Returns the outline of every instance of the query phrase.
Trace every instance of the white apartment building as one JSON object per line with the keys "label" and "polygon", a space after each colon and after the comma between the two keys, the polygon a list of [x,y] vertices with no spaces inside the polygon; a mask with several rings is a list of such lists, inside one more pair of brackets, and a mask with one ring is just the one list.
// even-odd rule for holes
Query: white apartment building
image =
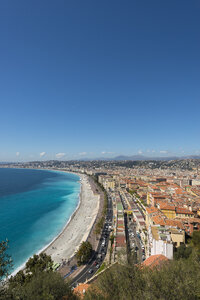
{"label": "white apartment building", "polygon": [[173,242],[172,242],[170,234],[167,228],[159,225],[151,225],[153,226],[149,226],[148,233],[148,241],[149,239],[148,248],[148,254],[149,256],[154,255],[161,254],[165,256],[169,259],[173,259]]}

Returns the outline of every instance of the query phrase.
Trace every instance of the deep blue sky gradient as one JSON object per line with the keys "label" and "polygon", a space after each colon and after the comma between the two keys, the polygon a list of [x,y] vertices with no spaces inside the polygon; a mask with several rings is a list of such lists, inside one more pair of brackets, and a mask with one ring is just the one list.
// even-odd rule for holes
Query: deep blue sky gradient
{"label": "deep blue sky gradient", "polygon": [[[0,161],[51,159],[58,153],[64,153],[62,159],[87,157],[114,156],[120,154],[133,154],[142,153],[146,155],[196,154],[200,153],[200,1],[157,0],[131,1],[103,0],[99,1],[77,0],[66,1],[38,0],[23,0],[13,1],[0,1],[0,156]],[[46,155],[40,156],[43,151]]]}

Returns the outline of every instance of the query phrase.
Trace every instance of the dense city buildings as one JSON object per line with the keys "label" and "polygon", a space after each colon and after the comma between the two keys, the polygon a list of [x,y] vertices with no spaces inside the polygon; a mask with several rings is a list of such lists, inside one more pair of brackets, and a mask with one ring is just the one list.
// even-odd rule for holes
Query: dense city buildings
{"label": "dense city buildings", "polygon": [[174,251],[190,237],[194,231],[200,229],[200,160],[196,159],[190,159],[188,160],[160,161],[45,161],[4,165],[3,167],[19,167],[28,168],[57,169],[87,174],[89,176],[93,176],[104,188],[107,192],[108,196],[112,201],[113,211],[112,229],[114,240],[111,246],[111,261],[114,262],[118,260],[120,255],[122,260],[132,255],[136,263],[141,262],[153,255],[163,255],[168,259],[173,259]]}

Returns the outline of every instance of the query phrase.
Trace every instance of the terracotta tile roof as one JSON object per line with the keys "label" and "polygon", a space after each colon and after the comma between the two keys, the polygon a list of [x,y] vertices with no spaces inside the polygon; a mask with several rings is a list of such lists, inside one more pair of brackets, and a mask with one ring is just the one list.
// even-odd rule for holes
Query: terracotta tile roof
{"label": "terracotta tile roof", "polygon": [[119,223],[117,224],[124,224],[124,222],[125,221],[121,220],[116,221]]}
{"label": "terracotta tile roof", "polygon": [[78,285],[75,289],[74,287],[74,293],[78,295],[82,298],[83,298],[86,291],[89,287],[89,284],[82,284]]}
{"label": "terracotta tile roof", "polygon": [[160,209],[163,210],[168,210],[175,211],[175,206],[164,203],[160,202],[162,203],[159,203]]}
{"label": "terracotta tile roof", "polygon": [[165,223],[164,219],[160,216],[155,216],[151,218],[154,224],[159,225],[160,225],[164,226],[165,224]]}
{"label": "terracotta tile roof", "polygon": [[179,227],[177,228],[183,229],[184,227],[182,222],[180,221],[168,219],[165,220],[166,225],[174,227]]}
{"label": "terracotta tile roof", "polygon": [[117,232],[119,233],[123,232],[124,234],[125,228],[117,228]]}
{"label": "terracotta tile roof", "polygon": [[123,236],[118,236],[116,237],[116,241],[117,247],[125,247],[126,242],[125,237],[125,235],[121,235]]}
{"label": "terracotta tile roof", "polygon": [[200,225],[200,219],[198,218],[190,218],[189,221],[191,223],[199,223]]}
{"label": "terracotta tile roof", "polygon": [[200,219],[198,218],[180,218],[177,220],[179,220],[185,223],[196,223],[200,224]]}
{"label": "terracotta tile roof", "polygon": [[159,212],[159,209],[156,207],[152,206],[150,207],[146,207],[146,210],[148,214],[155,213],[155,212]]}
{"label": "terracotta tile roof", "polygon": [[117,228],[121,229],[120,228],[124,229],[124,224],[119,224],[118,223]]}
{"label": "terracotta tile roof", "polygon": [[153,268],[155,267],[159,267],[163,265],[167,262],[169,261],[168,258],[163,255],[159,254],[160,255],[153,255],[148,258],[143,262],[142,261],[142,266]]}
{"label": "terracotta tile roof", "polygon": [[192,212],[189,210],[185,208],[179,207],[176,208],[176,213],[183,214],[187,214],[194,215],[193,212]]}
{"label": "terracotta tile roof", "polygon": [[156,186],[151,185],[153,186],[150,187],[154,190],[158,190],[160,188]]}
{"label": "terracotta tile roof", "polygon": [[175,193],[178,194],[184,194],[186,192],[179,188],[177,189],[175,189]]}

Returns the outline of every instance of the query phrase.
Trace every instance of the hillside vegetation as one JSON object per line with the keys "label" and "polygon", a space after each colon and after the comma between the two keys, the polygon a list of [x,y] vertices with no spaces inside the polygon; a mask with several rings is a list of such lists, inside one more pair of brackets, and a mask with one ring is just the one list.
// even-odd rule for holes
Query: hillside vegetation
{"label": "hillside vegetation", "polygon": [[[176,251],[174,260],[166,262],[163,266],[151,268],[140,265],[135,265],[130,263],[126,265],[122,265],[116,264],[101,274],[95,282],[91,284],[84,297],[85,300],[133,300],[152,300],[156,299],[167,300],[193,300],[200,299],[200,232],[194,232],[192,239],[187,247],[183,245]],[[21,271],[15,276],[10,279],[6,285],[1,286],[0,291],[0,299],[3,300],[29,300],[43,300],[79,299],[79,296],[74,293],[71,289],[70,284],[65,282],[58,273],[52,271],[52,263],[51,258],[43,254],[41,254],[30,259],[27,263],[27,269],[25,273]],[[10,260],[6,253],[7,243],[3,242],[0,245],[0,261],[1,281],[3,284],[3,275],[6,276],[10,265]]]}

